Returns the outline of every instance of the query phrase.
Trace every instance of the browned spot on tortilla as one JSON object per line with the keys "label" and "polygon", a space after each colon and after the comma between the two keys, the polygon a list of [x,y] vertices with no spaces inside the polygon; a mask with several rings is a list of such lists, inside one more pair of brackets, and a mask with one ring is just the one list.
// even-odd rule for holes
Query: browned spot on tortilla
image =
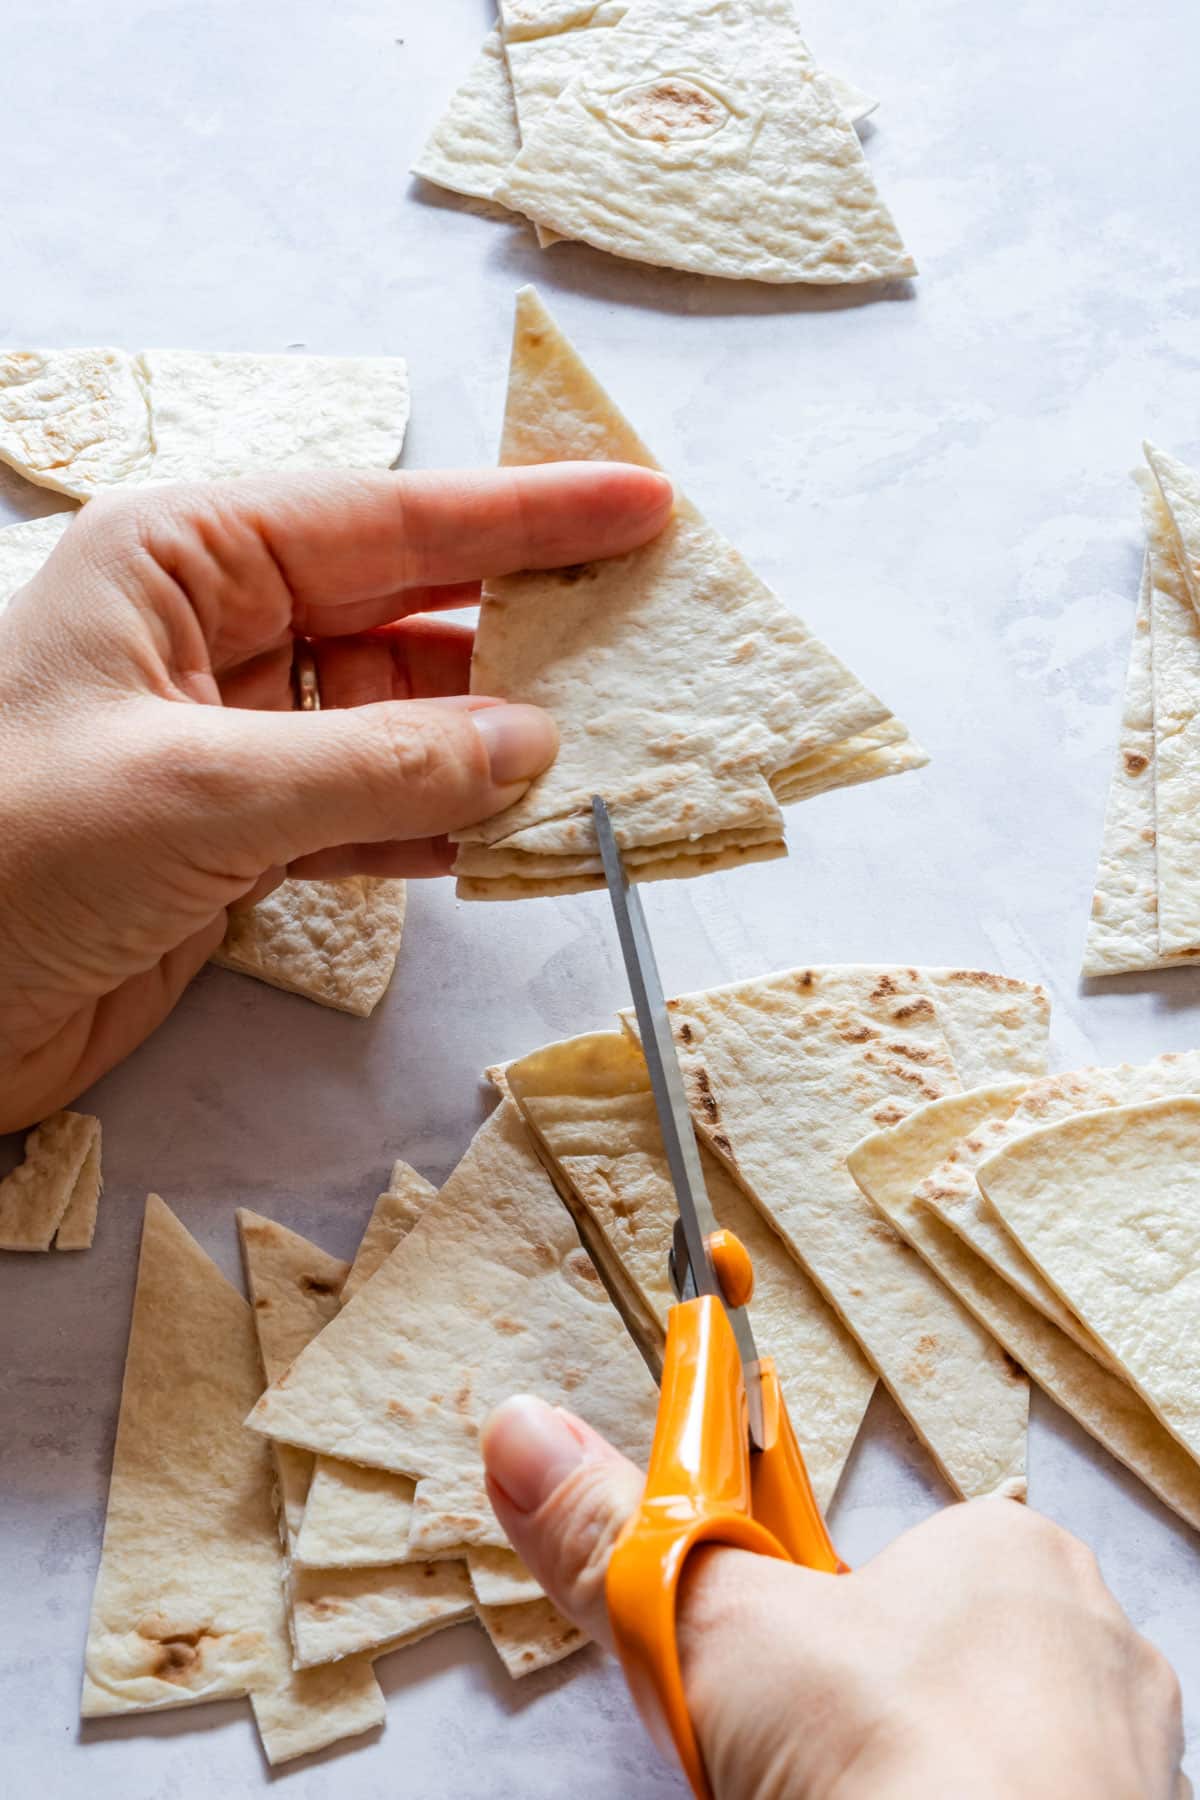
{"label": "browned spot on tortilla", "polygon": [[515,1336],[526,1330],[526,1326],[520,1321],[504,1315],[500,1315],[493,1321],[494,1329],[502,1335]]}
{"label": "browned spot on tortilla", "polygon": [[875,1122],[885,1128],[897,1124],[906,1116],[902,1108],[891,1102],[876,1109],[872,1115]]}
{"label": "browned spot on tortilla", "polygon": [[398,1420],[411,1421],[415,1416],[413,1409],[398,1399],[391,1399],[387,1401],[385,1409],[387,1416]]}
{"label": "browned spot on tortilla", "polygon": [[469,1414],[471,1410],[471,1387],[469,1380],[461,1385],[455,1396],[454,1405],[461,1414]]}
{"label": "browned spot on tortilla", "polygon": [[319,1618],[329,1618],[339,1616],[345,1609],[345,1602],[328,1596],[309,1601],[309,1608],[313,1614]]}
{"label": "browned spot on tortilla", "polygon": [[339,1284],[309,1275],[300,1276],[299,1285],[302,1290],[317,1296],[336,1296],[339,1291]]}
{"label": "browned spot on tortilla", "polygon": [[665,76],[623,96],[613,110],[614,116],[632,135],[664,143],[678,137],[692,137],[707,133],[720,125],[729,115],[729,108],[714,95],[680,76]]}
{"label": "browned spot on tortilla", "polygon": [[201,1647],[206,1641],[215,1641],[216,1635],[199,1628],[196,1632],[174,1634],[161,1638],[151,1672],[160,1679],[169,1681],[183,1677],[191,1671],[200,1660],[202,1652]]}
{"label": "browned spot on tortilla", "polygon": [[1019,1383],[1024,1382],[1025,1374],[1020,1364],[1002,1348],[1001,1353],[1004,1371],[1012,1381]]}
{"label": "browned spot on tortilla", "polygon": [[700,1098],[700,1105],[711,1123],[716,1123],[719,1117],[719,1110],[716,1102],[711,1093],[703,1093]]}
{"label": "browned spot on tortilla", "polygon": [[870,1041],[878,1035],[876,1031],[865,1025],[847,1026],[840,1029],[837,1034],[843,1042],[850,1044],[857,1044]]}
{"label": "browned spot on tortilla", "polygon": [[890,1047],[895,1054],[911,1062],[924,1063],[937,1059],[938,1053],[934,1047],[926,1045],[919,1045],[897,1041],[893,1041]]}
{"label": "browned spot on tortilla", "polygon": [[533,1256],[540,1265],[547,1268],[555,1266],[558,1260],[554,1250],[545,1244],[537,1243],[531,1246]]}
{"label": "browned spot on tortilla", "polygon": [[685,1020],[680,1026],[679,1031],[679,1035],[682,1042],[687,1045],[691,1045],[694,1040],[694,1035],[691,1027]]}
{"label": "browned spot on tortilla", "polygon": [[594,581],[598,576],[599,571],[592,563],[582,563],[564,567],[557,571],[559,580],[566,585],[573,585],[586,581]]}
{"label": "browned spot on tortilla", "polygon": [[1142,773],[1149,765],[1149,757],[1142,753],[1126,751],[1123,756],[1123,762],[1126,773],[1131,776],[1136,776]]}
{"label": "browned spot on tortilla", "polygon": [[906,1023],[916,1019],[931,1019],[936,1017],[935,1009],[932,1001],[925,997],[919,997],[896,1009],[891,1016],[896,1023]]}
{"label": "browned spot on tortilla", "polygon": [[804,991],[811,990],[815,983],[815,975],[811,969],[805,969],[797,972],[793,979],[793,985],[798,989]]}
{"label": "browned spot on tortilla", "polygon": [[732,1148],[728,1138],[721,1134],[713,1134],[711,1141],[715,1147],[728,1157],[732,1158]]}
{"label": "browned spot on tortilla", "polygon": [[870,996],[872,1001],[877,1001],[887,998],[897,996],[900,992],[900,988],[890,975],[885,974],[880,979]]}
{"label": "browned spot on tortilla", "polygon": [[706,1070],[702,1067],[695,1072],[695,1080],[697,1085],[704,1094],[709,1094],[711,1091],[711,1086],[710,1079]]}
{"label": "browned spot on tortilla", "polygon": [[1156,844],[1156,831],[1152,828],[1144,828],[1140,834],[1142,840],[1152,847]]}
{"label": "browned spot on tortilla", "polygon": [[264,1295],[256,1298],[254,1302],[254,1306],[256,1310],[269,1310],[271,1303],[269,1297]]}
{"label": "browned spot on tortilla", "polygon": [[938,1338],[931,1334],[925,1334],[918,1340],[913,1357],[909,1362],[906,1372],[911,1381],[918,1383],[931,1379],[935,1373],[934,1359],[940,1348]]}

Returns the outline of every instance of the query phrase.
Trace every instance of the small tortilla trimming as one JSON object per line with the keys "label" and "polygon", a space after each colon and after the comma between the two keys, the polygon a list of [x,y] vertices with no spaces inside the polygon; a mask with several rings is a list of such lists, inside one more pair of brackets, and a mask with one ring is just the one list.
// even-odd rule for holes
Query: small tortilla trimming
{"label": "small tortilla trimming", "polygon": [[1160,957],[1200,958],[1200,885],[1196,872],[1200,865],[1200,617],[1191,601],[1171,523],[1158,489],[1147,484],[1143,502],[1151,570],[1151,602],[1158,947]]}
{"label": "small tortilla trimming", "polygon": [[916,1197],[931,1173],[965,1136],[983,1136],[1010,1116],[1021,1089],[1011,1085],[949,1097],[916,1111],[896,1126],[868,1137],[849,1154],[849,1168],[864,1192],[1034,1381],[1170,1507],[1193,1526],[1200,1526],[1200,1470],[1124,1379],[1101,1366],[1017,1293]]}
{"label": "small tortilla trimming", "polygon": [[272,1506],[272,1463],[266,1446],[240,1424],[262,1382],[250,1308],[156,1195],[147,1202],[102,1549],[89,1623],[81,1710],[85,1719],[249,1695],[269,1762],[278,1763],[382,1724],[384,1703],[369,1663],[351,1662],[309,1671],[293,1671],[285,1612],[280,1548]]}
{"label": "small tortilla trimming", "polygon": [[1150,1102],[1092,1112],[1035,1131],[980,1164],[977,1178],[986,1197],[1048,1281],[1105,1346],[1149,1406],[1193,1457],[1200,1458],[1200,1109],[1200,1096],[1173,1096]]}
{"label": "small tortilla trimming", "polygon": [[67,1240],[57,1245],[63,1250],[87,1248],[91,1243],[100,1191],[100,1121],[92,1116],[64,1110],[52,1114],[31,1131],[26,1138],[24,1160],[0,1184],[0,1251],[48,1251],[57,1234],[65,1231]]}
{"label": "small tortilla trimming", "polygon": [[390,984],[402,937],[406,906],[406,885],[400,880],[354,876],[334,881],[286,881],[254,906],[232,914],[224,941],[211,959],[215,964],[362,1018],[370,1015]]}

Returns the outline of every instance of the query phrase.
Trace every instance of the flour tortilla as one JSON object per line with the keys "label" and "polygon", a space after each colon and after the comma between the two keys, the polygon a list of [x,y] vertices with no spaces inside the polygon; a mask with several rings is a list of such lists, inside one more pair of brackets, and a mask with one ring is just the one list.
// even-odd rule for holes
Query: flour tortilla
{"label": "flour tortilla", "polygon": [[424,180],[454,192],[492,204],[505,170],[520,150],[520,134],[510,78],[498,28],[489,32],[474,63],[451,99],[411,171]]}
{"label": "flour tortilla", "polygon": [[[286,1565],[289,1623],[298,1667],[333,1661],[357,1652],[409,1642],[471,1616],[471,1592],[462,1562],[408,1563],[364,1571],[330,1571],[293,1567],[292,1557],[312,1473],[312,1455],[288,1445],[274,1444]],[[268,1382],[277,1380],[337,1313],[348,1266],[297,1234],[244,1208],[236,1216],[263,1367]]]}
{"label": "flour tortilla", "polygon": [[1093,978],[1162,966],[1158,943],[1157,856],[1155,842],[1154,743],[1150,557],[1144,562],[1128,666],[1116,760],[1106,807],[1101,850],[1082,968],[1084,977]]}
{"label": "flour tortilla", "polygon": [[[529,1123],[657,1324],[659,1368],[669,1308],[675,1299],[668,1277],[668,1258],[677,1208],[643,1056],[625,1033],[605,1033],[552,1045],[507,1067],[505,1076]],[[875,1387],[875,1373],[780,1238],[711,1153],[701,1149],[706,1187],[719,1223],[735,1233],[748,1250],[756,1275],[750,1313],[759,1349],[775,1358],[786,1402],[820,1506],[830,1504]]]}
{"label": "flour tortilla", "polygon": [[1166,1056],[1147,1065],[1083,1070],[1033,1083],[1008,1121],[992,1123],[964,1140],[918,1191],[918,1196],[1013,1288],[1098,1361],[1112,1365],[1106,1349],[1045,1280],[1012,1237],[981,1192],[975,1173],[981,1160],[1029,1132],[1074,1115],[1104,1107],[1200,1091],[1200,1051]]}
{"label": "flour tortilla", "polygon": [[589,1639],[544,1597],[531,1604],[501,1605],[477,1605],[477,1613],[509,1675],[516,1679],[553,1665],[586,1646]]}
{"label": "flour tortilla", "polygon": [[424,1555],[468,1544],[506,1545],[486,1497],[477,1436],[490,1408],[515,1391],[530,1391],[573,1408],[632,1456],[645,1458],[657,1405],[654,1384],[612,1310],[511,1102],[505,1102],[483,1126],[435,1202],[371,1280],[258,1403],[249,1420],[255,1429],[285,1442],[418,1478],[410,1544]]}
{"label": "flour tortilla", "polygon": [[[555,715],[561,736],[557,760],[512,808],[457,835],[462,898],[507,898],[603,885],[590,814],[590,795],[602,790],[612,808],[618,840],[639,880],[729,866],[783,852],[782,814],[770,782],[805,759],[890,724],[892,715],[780,603],[685,499],[655,541],[625,556],[566,570],[516,575],[486,585],[472,666],[472,689],[542,704]],[[501,461],[506,467],[555,460],[619,459],[654,467],[650,454],[563,337],[531,288],[519,295]]]}
{"label": "flour tortilla", "polygon": [[522,148],[498,191],[498,198],[552,230],[621,256],[710,275],[775,282],[844,283],[913,275],[916,268],[878,194],[856,137],[808,52],[786,0],[642,0],[615,30],[600,32],[579,73],[522,141]]}
{"label": "flour tortilla", "polygon": [[111,486],[233,477],[272,469],[391,467],[400,453],[409,412],[408,370],[400,358],[344,358],[211,352],[88,349],[0,353],[0,458],[30,480],[83,500]]}
{"label": "flour tortilla", "polygon": [[90,1246],[100,1188],[99,1157],[101,1127],[96,1117],[60,1110],[43,1121],[26,1137],[24,1161],[0,1183],[0,1251],[48,1251],[59,1230],[66,1229],[67,1241],[59,1246],[65,1250]]}
{"label": "flour tortilla", "polygon": [[1097,1111],[1036,1131],[981,1163],[977,1176],[984,1194],[1053,1287],[1104,1344],[1152,1410],[1194,1458],[1200,1452],[1200,1096],[1177,1097]]}
{"label": "flour tortilla", "polygon": [[38,573],[76,514],[73,510],[15,523],[0,527],[0,614],[17,592]]}
{"label": "flour tortilla", "polygon": [[846,1168],[845,1156],[866,1131],[896,1123],[921,1102],[942,1098],[961,1087],[941,1013],[955,1018],[950,1031],[962,1044],[993,978],[999,985],[984,1040],[1008,1049],[1002,1017],[1017,1007],[1016,984],[974,972],[850,966],[793,970],[668,1002],[696,1127],[776,1228],[854,1336],[956,1492],[967,1498],[991,1494],[1024,1497],[1028,1387],[999,1348],[864,1198]]}
{"label": "flour tortilla", "polygon": [[212,962],[339,1011],[369,1017],[390,984],[401,942],[406,906],[406,889],[404,881],[358,876],[335,881],[286,881],[254,907],[232,914],[225,937]]}
{"label": "flour tortilla", "polygon": [[272,1473],[269,1451],[239,1423],[262,1383],[250,1309],[156,1195],[147,1204],[102,1551],[89,1624],[81,1711],[85,1718],[151,1710],[249,1694],[269,1762],[278,1763],[382,1724],[385,1707],[369,1664],[361,1660],[312,1671],[292,1671],[281,1578],[281,1557],[271,1503]]}
{"label": "flour tortilla", "polygon": [[1007,1284],[915,1196],[929,1175],[965,1136],[983,1136],[1010,1116],[1021,1089],[1012,1084],[931,1103],[889,1130],[872,1135],[850,1153],[849,1168],[864,1192],[1034,1381],[1168,1505],[1194,1526],[1200,1526],[1200,1470],[1124,1380],[1099,1365]]}
{"label": "flour tortilla", "polygon": [[1152,667],[1155,756],[1154,760],[1158,910],[1158,946],[1160,957],[1200,957],[1200,798],[1200,617],[1191,602],[1170,521],[1157,489],[1145,493],[1144,509],[1151,574]]}
{"label": "flour tortilla", "polygon": [[1146,442],[1144,451],[1168,514],[1178,560],[1194,608],[1200,613],[1200,475],[1175,458]]}
{"label": "flour tortilla", "polygon": [[397,1160],[393,1167],[388,1188],[378,1198],[340,1295],[343,1306],[369,1280],[436,1197],[437,1188],[404,1160]]}

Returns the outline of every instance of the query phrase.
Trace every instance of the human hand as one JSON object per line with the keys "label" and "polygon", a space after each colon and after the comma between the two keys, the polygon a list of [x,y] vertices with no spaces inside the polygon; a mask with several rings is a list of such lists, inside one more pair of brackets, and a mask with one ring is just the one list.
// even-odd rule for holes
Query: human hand
{"label": "human hand", "polygon": [[[690,1708],[716,1800],[950,1800],[1056,1800],[1081,1794],[1092,1800],[1180,1800],[1191,1791],[1179,1771],[1183,1747],[1179,1687],[1170,1665],[1132,1626],[1109,1592],[1088,1549],[1044,1517],[1010,1502],[991,1500],[951,1507],[904,1535],[856,1573],[832,1577],[735,1550],[703,1550],[689,1558],[679,1593],[678,1641]],[[612,1646],[604,1602],[604,1577],[611,1544],[640,1497],[643,1475],[577,1418],[522,1396],[497,1409],[484,1427],[483,1446],[492,1503],[515,1548],[558,1606],[600,1642]]]}
{"label": "human hand", "polygon": [[[39,573],[0,616],[0,1132],[29,1124],[72,1099],[152,1032],[223,937],[228,907],[258,897],[283,877],[444,874],[453,857],[445,835],[509,807],[555,754],[555,726],[537,709],[466,696],[472,633],[428,614],[477,601],[480,578],[615,555],[648,540],[665,524],[673,499],[667,478],[639,467],[578,463],[481,473],[310,475],[153,490],[89,502]],[[322,689],[320,713],[293,712],[291,674],[296,636],[309,638]]]}

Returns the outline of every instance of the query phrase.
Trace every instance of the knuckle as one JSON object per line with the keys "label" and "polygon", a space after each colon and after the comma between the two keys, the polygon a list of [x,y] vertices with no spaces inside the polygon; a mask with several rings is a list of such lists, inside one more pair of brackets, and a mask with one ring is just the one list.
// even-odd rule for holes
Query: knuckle
{"label": "knuckle", "polygon": [[584,1463],[574,1470],[547,1501],[538,1522],[543,1541],[553,1545],[553,1587],[565,1600],[569,1611],[586,1612],[600,1601],[612,1546],[624,1520],[604,1467],[598,1463]]}

